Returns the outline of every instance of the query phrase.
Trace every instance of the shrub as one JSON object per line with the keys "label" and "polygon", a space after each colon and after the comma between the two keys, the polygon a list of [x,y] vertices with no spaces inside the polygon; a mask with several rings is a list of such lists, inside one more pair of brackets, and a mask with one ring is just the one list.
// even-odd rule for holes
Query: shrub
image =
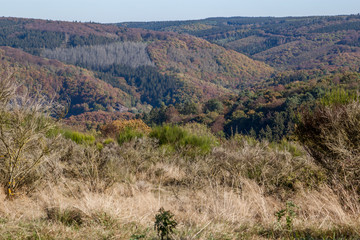
{"label": "shrub", "polygon": [[[305,147],[319,165],[326,169],[332,180],[345,185],[348,189],[355,187],[359,193],[360,173],[360,104],[357,100],[344,104],[327,104],[318,106],[313,112],[304,112],[300,120],[295,132],[299,140]],[[326,103],[334,102],[326,100]],[[342,100],[339,102],[345,102]],[[337,103],[340,101],[334,101]],[[343,99],[342,97],[338,99]]]}
{"label": "shrub", "polygon": [[121,145],[126,142],[129,142],[135,139],[141,138],[145,135],[143,133],[136,130],[128,127],[129,128],[127,128],[119,133],[117,140],[119,144],[120,145]]}
{"label": "shrub", "polygon": [[105,146],[101,143],[100,142],[96,143],[96,146],[99,151],[101,151],[104,147]]}
{"label": "shrub", "polygon": [[158,232],[158,236],[159,236],[161,240],[166,240],[171,239],[169,235],[171,235],[176,227],[177,226],[177,222],[173,219],[174,215],[169,211],[165,211],[162,207],[161,209],[160,207],[159,212],[155,217],[155,222],[154,227],[157,232]]}
{"label": "shrub", "polygon": [[9,78],[0,78],[0,172],[0,179],[7,192],[8,197],[13,196],[17,189],[25,186],[30,187],[36,180],[41,178],[40,173],[39,166],[46,161],[50,154],[55,151],[56,138],[50,139],[47,138],[47,133],[55,127],[55,123],[50,119],[52,103],[50,104],[40,97],[30,97],[26,95],[21,95],[15,96],[15,91],[16,87]]}
{"label": "shrub", "polygon": [[196,148],[200,150],[204,153],[210,152],[213,146],[216,142],[208,136],[200,135],[200,136],[193,134],[189,133],[186,129],[176,126],[165,125],[163,126],[154,128],[152,132],[150,133],[149,137],[155,138],[159,140],[159,144],[162,145],[167,144],[172,145],[177,148],[181,147],[188,146]]}
{"label": "shrub", "polygon": [[294,157],[298,157],[303,155],[306,152],[301,148],[302,149],[298,148],[301,146],[298,144],[293,143],[295,142],[289,142],[288,140],[284,139],[283,139],[279,142],[271,142],[270,145],[273,149],[279,149],[277,150],[287,151],[291,153]]}
{"label": "shrub", "polygon": [[82,133],[74,131],[68,130],[65,130],[61,131],[62,135],[67,139],[69,139],[73,141],[78,144],[93,144],[95,141],[95,137],[92,135]]}
{"label": "shrub", "polygon": [[177,126],[164,125],[164,126],[159,127],[155,127],[152,131],[149,136],[153,138],[155,138],[159,140],[159,144],[161,145],[166,144],[174,144],[178,143],[183,139],[184,139],[187,134],[184,130]]}
{"label": "shrub", "polygon": [[118,179],[122,177],[119,171],[119,165],[121,161],[121,157],[116,153],[119,151],[118,146],[114,145],[110,147],[105,146],[100,151],[99,146],[93,145],[79,145],[68,141],[62,140],[63,151],[62,151],[59,159],[62,164],[62,173],[64,176],[72,181],[82,181],[84,187],[93,192],[103,192],[115,183]]}
{"label": "shrub", "polygon": [[114,142],[114,139],[110,138],[108,138],[104,140],[103,144],[106,145],[110,144]]}
{"label": "shrub", "polygon": [[101,128],[101,132],[106,136],[115,136],[120,133],[125,131],[125,130],[129,128],[137,131],[138,132],[145,134],[149,133],[151,130],[151,128],[145,124],[142,120],[138,119],[134,119],[130,120],[119,120],[113,121],[113,122],[102,127]]}
{"label": "shrub", "polygon": [[241,186],[243,177],[251,179],[265,187],[266,192],[271,194],[278,193],[282,195],[288,192],[296,191],[301,188],[316,188],[324,183],[326,179],[322,169],[315,165],[307,155],[303,154],[299,156],[289,152],[287,148],[282,149],[281,145],[274,147],[274,144],[270,144],[266,141],[258,141],[251,137],[237,134],[222,143],[221,147],[214,149],[212,153],[213,159],[209,165],[213,168],[212,172],[222,179],[223,182],[230,186]]}

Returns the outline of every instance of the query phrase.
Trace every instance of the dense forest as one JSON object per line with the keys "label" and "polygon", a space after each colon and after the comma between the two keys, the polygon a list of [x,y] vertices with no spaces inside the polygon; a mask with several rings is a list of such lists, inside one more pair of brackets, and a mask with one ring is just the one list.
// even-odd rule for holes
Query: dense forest
{"label": "dense forest", "polygon": [[[189,122],[197,122],[207,125],[216,135],[230,137],[237,134],[247,135],[257,139],[266,139],[270,141],[280,141],[284,138],[292,138],[296,125],[299,120],[299,113],[304,111],[313,109],[317,101],[330,92],[341,89],[353,93],[359,90],[360,73],[354,72],[346,72],[299,81],[297,75],[283,76],[277,76],[268,81],[270,84],[266,87],[250,90],[243,91],[241,94],[229,97],[222,97],[210,100],[201,104],[187,101],[171,106],[152,109],[150,112],[141,116],[146,123],[152,126],[164,124],[185,124]],[[291,77],[293,81],[289,83],[284,83]],[[283,83],[279,85],[279,81]],[[306,79],[305,75],[302,76]]]}
{"label": "dense forest", "polygon": [[93,69],[97,71],[97,76],[101,79],[115,87],[121,88],[121,86],[117,85],[116,77],[120,77],[124,78],[128,85],[133,86],[139,89],[141,95],[140,100],[145,103],[149,104],[154,107],[158,107],[164,104],[168,105],[173,104],[177,102],[181,102],[182,99],[178,99],[177,93],[179,89],[181,89],[183,83],[179,81],[176,77],[168,75],[164,75],[159,73],[156,68],[150,66],[146,66],[135,68],[127,66],[114,64],[106,67],[99,66]]}

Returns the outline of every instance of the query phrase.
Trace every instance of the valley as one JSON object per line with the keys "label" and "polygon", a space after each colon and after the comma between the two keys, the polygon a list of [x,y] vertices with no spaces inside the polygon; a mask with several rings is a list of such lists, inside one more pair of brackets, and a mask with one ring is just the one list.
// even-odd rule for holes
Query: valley
{"label": "valley", "polygon": [[72,22],[8,17],[0,17],[0,186],[0,239],[282,239],[358,239],[360,226],[359,178],[360,130],[360,19],[358,15],[291,17],[224,17],[182,21],[133,22],[114,23]]}

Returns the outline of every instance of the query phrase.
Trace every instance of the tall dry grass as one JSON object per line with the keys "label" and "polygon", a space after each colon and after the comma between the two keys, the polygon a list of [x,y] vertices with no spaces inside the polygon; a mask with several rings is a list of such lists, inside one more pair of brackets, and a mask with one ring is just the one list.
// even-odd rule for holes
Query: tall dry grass
{"label": "tall dry grass", "polygon": [[[188,154],[187,146],[176,150],[158,145],[156,140],[148,138],[138,139],[122,145],[111,143],[99,150],[94,146],[79,145],[69,140],[61,139],[59,154],[44,166],[45,174],[44,179],[30,195],[20,195],[11,202],[1,195],[0,206],[0,238],[21,239],[25,238],[42,239],[134,239],[142,237],[146,239],[156,239],[156,233],[153,228],[154,217],[161,206],[174,213],[178,226],[174,239],[233,239],[286,238],[311,236],[315,238],[323,237],[336,238],[343,237],[354,238],[359,237],[359,203],[349,193],[343,194],[347,199],[341,198],[328,186],[321,168],[315,165],[311,157],[297,145],[272,145],[266,142],[258,142],[252,139],[239,136],[224,141],[207,155],[201,154]],[[284,218],[278,221],[276,213],[285,208],[287,200],[293,202],[296,206],[292,230],[287,229]],[[291,154],[289,148],[297,148],[301,154]]]}

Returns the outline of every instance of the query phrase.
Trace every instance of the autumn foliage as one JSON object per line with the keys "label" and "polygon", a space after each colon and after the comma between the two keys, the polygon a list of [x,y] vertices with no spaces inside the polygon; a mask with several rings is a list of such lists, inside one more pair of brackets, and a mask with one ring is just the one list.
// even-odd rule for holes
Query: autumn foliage
{"label": "autumn foliage", "polygon": [[123,132],[127,129],[132,129],[145,134],[149,133],[151,130],[151,128],[145,124],[142,120],[138,119],[132,119],[130,120],[116,120],[108,124],[101,127],[101,132],[106,136],[113,136],[113,137],[119,133]]}

